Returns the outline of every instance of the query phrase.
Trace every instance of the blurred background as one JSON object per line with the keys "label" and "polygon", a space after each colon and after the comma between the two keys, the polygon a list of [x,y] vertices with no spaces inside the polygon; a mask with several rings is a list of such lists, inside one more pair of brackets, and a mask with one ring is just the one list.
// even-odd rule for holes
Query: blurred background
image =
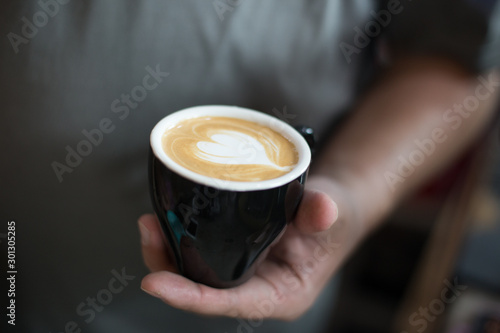
{"label": "blurred background", "polygon": [[497,122],[483,139],[460,159],[457,164],[439,176],[403,204],[390,218],[387,224],[369,239],[346,266],[340,289],[340,298],[331,327],[333,332],[498,332],[500,328],[500,180],[499,126]]}

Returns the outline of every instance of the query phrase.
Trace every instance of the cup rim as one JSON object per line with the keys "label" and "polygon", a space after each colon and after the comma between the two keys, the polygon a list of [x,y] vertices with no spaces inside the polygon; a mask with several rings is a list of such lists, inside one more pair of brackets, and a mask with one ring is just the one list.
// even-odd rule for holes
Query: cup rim
{"label": "cup rim", "polygon": [[[250,191],[270,189],[282,186],[291,182],[301,176],[308,169],[311,159],[311,152],[308,144],[301,134],[291,126],[285,122],[277,118],[261,112],[246,108],[236,106],[222,105],[201,105],[187,108],[171,113],[159,121],[154,127],[151,132],[150,139],[150,145],[155,156],[169,169],[179,175],[194,182],[221,190],[240,191]],[[177,164],[164,152],[162,145],[162,138],[164,133],[182,120],[201,117],[205,116],[218,116],[229,117],[252,121],[266,126],[276,131],[292,142],[295,146],[298,152],[299,156],[298,162],[292,170],[284,175],[276,178],[260,181],[255,181],[245,182],[225,180],[211,177],[199,174]]]}

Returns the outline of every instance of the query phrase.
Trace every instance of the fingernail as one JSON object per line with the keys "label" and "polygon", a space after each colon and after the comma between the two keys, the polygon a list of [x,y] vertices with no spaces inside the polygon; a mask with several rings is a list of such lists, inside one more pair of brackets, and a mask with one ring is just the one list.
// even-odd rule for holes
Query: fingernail
{"label": "fingernail", "polygon": [[141,243],[144,245],[149,245],[150,239],[150,231],[146,228],[142,222],[139,222],[139,226],[141,237]]}
{"label": "fingernail", "polygon": [[334,212],[335,210],[334,216],[334,220],[333,220],[334,222],[333,223],[337,221],[339,217],[339,211],[337,203],[334,201],[332,201],[334,205]]}
{"label": "fingernail", "polygon": [[142,286],[141,289],[142,290],[148,294],[156,298],[159,298],[160,296],[159,294],[148,290],[143,288]]}

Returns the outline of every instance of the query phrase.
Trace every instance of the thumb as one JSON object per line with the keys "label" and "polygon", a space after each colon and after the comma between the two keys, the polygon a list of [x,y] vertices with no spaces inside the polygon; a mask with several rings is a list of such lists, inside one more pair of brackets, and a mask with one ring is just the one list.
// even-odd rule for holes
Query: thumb
{"label": "thumb", "polygon": [[324,231],[330,228],[337,219],[338,217],[338,208],[336,203],[324,192],[316,190],[306,190],[305,191],[294,221],[295,226],[302,232],[308,234]]}

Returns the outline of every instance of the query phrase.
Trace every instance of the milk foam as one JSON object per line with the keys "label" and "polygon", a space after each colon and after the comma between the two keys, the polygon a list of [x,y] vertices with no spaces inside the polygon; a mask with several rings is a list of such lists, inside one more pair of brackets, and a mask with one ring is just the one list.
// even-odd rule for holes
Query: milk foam
{"label": "milk foam", "polygon": [[166,131],[163,137],[163,146],[167,155],[177,164],[199,174],[220,179],[236,181],[260,181],[279,177],[293,170],[298,160],[298,154],[294,145],[282,135],[266,126],[245,120],[226,117],[201,117],[185,119]]}
{"label": "milk foam", "polygon": [[243,133],[232,131],[223,131],[218,134],[213,134],[210,138],[213,142],[202,141],[197,143],[199,151],[194,153],[200,158],[209,162],[221,164],[242,165],[250,165],[255,164],[272,166],[278,169],[285,169],[270,161],[262,144],[257,140],[250,136]]}

